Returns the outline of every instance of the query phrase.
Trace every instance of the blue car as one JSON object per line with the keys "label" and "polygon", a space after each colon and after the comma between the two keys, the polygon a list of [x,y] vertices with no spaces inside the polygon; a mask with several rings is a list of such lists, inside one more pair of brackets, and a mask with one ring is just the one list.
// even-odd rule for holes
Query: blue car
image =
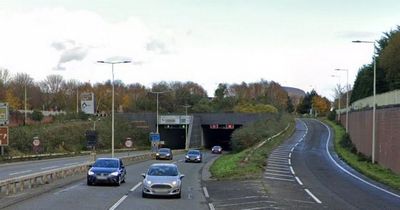
{"label": "blue car", "polygon": [[92,185],[100,183],[107,183],[114,184],[118,186],[125,181],[126,174],[126,170],[124,165],[121,159],[117,158],[98,158],[93,165],[91,165],[89,171],[88,169],[87,178],[87,185]]}

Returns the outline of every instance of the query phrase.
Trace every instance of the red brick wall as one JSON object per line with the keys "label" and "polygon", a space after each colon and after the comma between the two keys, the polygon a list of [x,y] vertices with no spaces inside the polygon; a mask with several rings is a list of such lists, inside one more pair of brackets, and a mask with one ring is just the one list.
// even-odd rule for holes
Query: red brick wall
{"label": "red brick wall", "polygon": [[[395,108],[376,109],[376,138],[375,159],[379,164],[400,174],[400,107],[393,107]],[[358,151],[368,156],[371,156],[372,146],[372,110],[364,110],[366,111],[349,112],[349,133],[353,142],[356,146]],[[345,127],[346,119],[346,114],[341,114],[341,124]]]}

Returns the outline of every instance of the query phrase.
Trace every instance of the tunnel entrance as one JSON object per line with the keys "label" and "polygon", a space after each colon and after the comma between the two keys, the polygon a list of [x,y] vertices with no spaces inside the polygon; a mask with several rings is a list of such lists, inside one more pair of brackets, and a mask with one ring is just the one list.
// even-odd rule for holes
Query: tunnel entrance
{"label": "tunnel entrance", "polygon": [[173,149],[185,149],[185,141],[186,143],[185,134],[185,130],[184,126],[180,125],[161,125],[159,126],[160,140],[165,142],[164,143],[163,147],[167,147]]}
{"label": "tunnel entrance", "polygon": [[229,150],[231,150],[231,136],[235,129],[237,129],[241,127],[241,125],[232,125],[232,128],[228,128],[224,125],[202,125],[203,134],[204,142],[204,147],[210,150],[213,146],[218,145],[222,147],[224,151]]}

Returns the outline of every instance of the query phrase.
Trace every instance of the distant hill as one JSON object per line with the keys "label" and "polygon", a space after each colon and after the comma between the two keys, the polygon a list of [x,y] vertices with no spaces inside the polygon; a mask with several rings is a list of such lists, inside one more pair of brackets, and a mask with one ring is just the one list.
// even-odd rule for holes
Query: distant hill
{"label": "distant hill", "polygon": [[302,90],[297,88],[289,87],[283,87],[286,92],[287,92],[289,97],[291,98],[293,105],[297,106],[299,104],[301,99],[304,98],[305,94],[305,91]]}

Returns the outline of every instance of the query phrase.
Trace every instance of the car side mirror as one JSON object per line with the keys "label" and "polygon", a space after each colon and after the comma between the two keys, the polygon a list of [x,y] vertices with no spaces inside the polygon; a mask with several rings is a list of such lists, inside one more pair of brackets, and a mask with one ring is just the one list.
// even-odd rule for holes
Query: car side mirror
{"label": "car side mirror", "polygon": [[88,169],[92,168],[92,164],[90,164],[88,165],[87,166]]}
{"label": "car side mirror", "polygon": [[183,174],[182,174],[178,177],[181,179],[182,179],[186,176]]}
{"label": "car side mirror", "polygon": [[140,175],[144,178],[147,176],[145,175],[147,174],[143,173]]}

